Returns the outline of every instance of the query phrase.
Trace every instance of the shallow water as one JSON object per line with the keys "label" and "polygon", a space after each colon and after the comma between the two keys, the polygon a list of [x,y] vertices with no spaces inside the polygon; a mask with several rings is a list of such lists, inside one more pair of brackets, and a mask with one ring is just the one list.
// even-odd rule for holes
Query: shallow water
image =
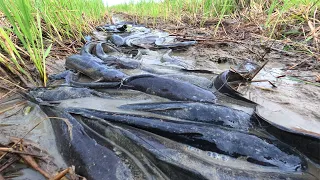
{"label": "shallow water", "polygon": [[[56,148],[55,136],[49,120],[47,120],[42,123],[29,133],[28,133],[37,123],[41,121],[47,117],[38,106],[32,103],[28,102],[26,105],[18,107],[12,110],[6,112],[0,115],[0,136],[1,136],[0,140],[4,140],[0,143],[6,144],[9,137],[14,137],[21,138],[28,134],[24,139],[30,140],[49,153],[47,154],[55,158],[52,159],[52,163],[56,164],[56,166],[48,165],[49,172],[56,171],[56,167],[65,168],[66,166],[63,159],[60,154]],[[22,177],[12,178],[15,179],[45,179],[43,176],[31,169],[20,170],[23,175]],[[22,100],[15,100],[4,104],[0,105],[0,109],[4,109],[12,106],[21,101]],[[30,112],[26,113],[26,108],[31,108]],[[48,155],[44,152],[39,154],[42,155]],[[1,126],[1,124],[5,124],[10,126]]]}
{"label": "shallow water", "polygon": [[318,87],[306,84],[302,84],[294,80],[289,77],[277,78],[276,77],[284,74],[283,70],[280,69],[278,65],[271,64],[268,68],[263,69],[253,80],[268,80],[274,83],[278,88],[274,88],[269,82],[255,82],[245,87],[242,87],[238,90],[243,93],[245,97],[259,104],[256,108],[257,112],[268,121],[290,130],[304,133],[320,137],[320,120],[317,114],[320,107],[318,99],[319,99],[320,91]]}

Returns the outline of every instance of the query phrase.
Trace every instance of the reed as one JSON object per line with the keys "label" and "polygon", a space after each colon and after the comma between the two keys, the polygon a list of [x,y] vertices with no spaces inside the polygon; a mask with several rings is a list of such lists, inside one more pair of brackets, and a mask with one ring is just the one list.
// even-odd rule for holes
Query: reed
{"label": "reed", "polygon": [[[75,0],[71,1],[65,0],[27,0],[0,0],[0,13],[4,19],[0,23],[0,62],[1,64],[0,69],[2,73],[9,71],[15,76],[17,76],[24,86],[29,87],[42,86],[46,86],[47,79],[46,66],[46,59],[50,54],[51,46],[55,43],[62,44],[66,40],[71,39],[75,41],[81,41],[84,33],[88,32],[92,29],[91,25],[97,23],[105,15],[106,10],[101,0]],[[10,79],[10,73],[6,76]]]}
{"label": "reed", "polygon": [[[109,10],[115,12],[125,12],[139,19],[145,19],[145,17],[157,18],[165,21],[176,22],[182,21],[184,16],[189,18],[191,24],[203,26],[204,22],[210,19],[217,19],[218,21],[217,27],[224,18],[235,18],[253,22],[265,30],[266,34],[270,37],[277,38],[285,38],[286,35],[294,33],[302,33],[304,32],[288,30],[282,26],[297,26],[308,23],[310,27],[310,21],[316,30],[316,27],[319,23],[319,15],[318,10],[320,6],[320,0],[269,0],[265,1],[261,0],[164,0],[160,1],[148,0],[142,0],[136,3],[132,1],[128,3],[108,7]],[[314,37],[306,35],[306,41],[311,39]]]}

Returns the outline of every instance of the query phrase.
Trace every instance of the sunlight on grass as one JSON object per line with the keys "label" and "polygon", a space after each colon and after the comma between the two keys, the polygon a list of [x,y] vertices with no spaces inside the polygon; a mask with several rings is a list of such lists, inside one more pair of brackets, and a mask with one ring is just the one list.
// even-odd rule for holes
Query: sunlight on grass
{"label": "sunlight on grass", "polygon": [[[6,23],[0,25],[0,63],[8,70],[19,78],[24,84],[24,86],[33,87],[33,86],[46,85],[47,78],[46,67],[46,59],[50,52],[53,43],[63,44],[63,40],[72,39],[79,42],[83,37],[83,33],[91,31],[92,27],[90,25],[99,21],[104,15],[106,11],[104,6],[101,0],[75,0],[71,1],[63,0],[32,0],[28,1],[20,0],[0,0],[0,12],[4,15]],[[37,74],[32,73],[32,67],[35,67]]]}
{"label": "sunlight on grass", "polygon": [[115,12],[125,12],[138,18],[142,18],[146,17],[153,18],[159,18],[164,20],[173,22],[181,21],[183,17],[187,17],[191,20],[190,23],[203,25],[206,20],[211,19],[217,19],[218,23],[216,27],[218,27],[223,18],[230,17],[239,17],[239,13],[241,13],[241,18],[253,21],[256,20],[255,24],[259,24],[266,29],[270,37],[277,35],[276,28],[282,25],[289,24],[294,24],[305,23],[310,20],[315,21],[319,23],[317,11],[320,6],[320,0],[271,0],[267,1],[259,0],[186,0],[164,0],[161,2],[156,2],[152,0],[142,0],[136,3],[132,2],[113,6],[108,8]]}

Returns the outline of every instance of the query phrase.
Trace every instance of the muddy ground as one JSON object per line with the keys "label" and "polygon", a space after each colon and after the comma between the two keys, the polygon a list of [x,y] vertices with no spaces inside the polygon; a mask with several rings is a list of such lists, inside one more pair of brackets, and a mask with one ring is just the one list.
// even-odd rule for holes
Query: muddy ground
{"label": "muddy ground", "polygon": [[[240,63],[248,60],[262,65],[266,60],[268,62],[263,70],[257,76],[254,80],[270,80],[278,87],[272,87],[268,82],[260,83],[254,83],[250,84],[252,96],[257,95],[279,104],[300,114],[308,118],[313,119],[320,120],[320,114],[318,111],[320,108],[320,88],[317,83],[311,84],[307,84],[298,80],[303,79],[310,81],[314,78],[319,71],[315,69],[307,70],[300,68],[296,70],[286,70],[287,68],[297,64],[307,58],[305,55],[298,54],[290,55],[285,54],[275,51],[271,51],[271,53],[266,54],[262,62],[257,56],[257,54],[262,55],[263,49],[254,48],[256,49],[254,51],[244,45],[225,42],[227,43],[217,43],[212,47],[205,47],[197,46],[190,49],[185,56],[191,59],[194,59],[194,63],[198,69],[206,69],[215,71],[218,73],[231,67],[235,67]],[[288,77],[275,78],[284,75]],[[291,78],[289,77],[295,77],[298,79]]]}

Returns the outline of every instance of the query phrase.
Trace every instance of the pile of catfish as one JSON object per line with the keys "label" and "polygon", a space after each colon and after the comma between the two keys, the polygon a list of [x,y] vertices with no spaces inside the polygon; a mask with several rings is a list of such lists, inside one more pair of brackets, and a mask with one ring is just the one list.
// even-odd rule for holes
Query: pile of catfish
{"label": "pile of catfish", "polygon": [[[233,89],[229,83],[240,83],[245,80],[238,72],[226,71],[211,79],[214,74],[208,70],[197,69],[180,59],[173,57],[169,53],[187,51],[189,47],[195,45],[196,41],[181,42],[165,33],[152,30],[136,24],[121,23],[114,25],[98,26],[97,31],[106,35],[106,40],[95,40],[89,37],[80,53],[67,58],[65,63],[66,71],[50,77],[49,87],[30,90],[24,97],[39,105],[48,116],[66,118],[72,125],[71,130],[63,121],[51,120],[54,129],[58,148],[68,165],[75,165],[77,173],[89,179],[105,180],[126,179],[286,179],[315,179],[319,178],[320,146],[319,137],[285,130],[267,122],[254,111],[257,104],[249,100]],[[249,62],[241,66],[249,74],[259,66]],[[160,60],[152,57],[153,53],[165,51]]]}

